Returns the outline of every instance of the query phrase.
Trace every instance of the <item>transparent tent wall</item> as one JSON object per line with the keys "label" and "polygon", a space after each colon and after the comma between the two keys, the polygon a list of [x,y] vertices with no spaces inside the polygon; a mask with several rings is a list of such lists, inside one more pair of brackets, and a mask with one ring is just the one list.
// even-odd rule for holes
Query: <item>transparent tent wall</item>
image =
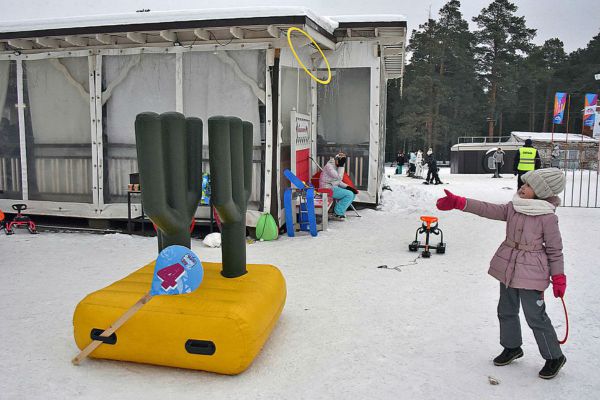
{"label": "transparent tent wall", "polygon": [[204,122],[203,151],[203,171],[210,174],[208,159],[208,135],[207,122],[210,117],[220,115],[236,116],[253,124],[253,176],[252,191],[248,207],[249,210],[263,210],[265,165],[265,76],[266,54],[265,50],[227,51],[220,50],[216,52],[192,52],[183,54],[183,95],[184,115],[200,117]]}
{"label": "transparent tent wall", "polygon": [[17,84],[16,61],[1,60],[0,63],[0,198],[11,199],[22,199],[20,151],[20,147],[17,100]]}
{"label": "transparent tent wall", "polygon": [[280,180],[280,190],[281,204],[283,204],[283,192],[290,186],[290,182],[283,174],[284,169],[291,169],[291,125],[290,121],[291,111],[294,110],[300,113],[310,115],[310,78],[300,67],[289,67],[281,66],[281,81],[280,85],[281,89],[281,122],[282,130],[281,134],[280,169],[281,173]]}
{"label": "transparent tent wall", "polygon": [[341,151],[347,154],[346,171],[357,187],[363,190],[367,189],[368,179],[370,132],[370,68],[337,68],[332,70],[332,81],[327,85],[318,85],[317,94],[317,154],[319,162],[322,165],[338,152]]}
{"label": "transparent tent wall", "polygon": [[104,203],[121,203],[127,201],[127,187],[129,183],[129,174],[138,172],[134,123],[137,114],[149,111],[159,113],[174,111],[176,106],[175,95],[175,54],[139,54],[122,56],[103,56],[102,92],[103,128],[103,152],[104,166],[103,187]]}
{"label": "transparent tent wall", "polygon": [[92,159],[89,94],[88,57],[47,59],[23,62],[23,74],[26,136],[29,198],[33,200],[92,203]]}

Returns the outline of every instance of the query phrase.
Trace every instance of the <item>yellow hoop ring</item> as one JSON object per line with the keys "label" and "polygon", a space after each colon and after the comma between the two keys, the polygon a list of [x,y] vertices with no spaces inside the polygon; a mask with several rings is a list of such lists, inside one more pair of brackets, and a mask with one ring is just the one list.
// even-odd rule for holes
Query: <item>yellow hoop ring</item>
{"label": "yellow hoop ring", "polygon": [[[287,32],[287,37],[288,43],[292,52],[294,56],[298,62],[302,67],[307,74],[314,80],[319,83],[325,85],[331,81],[332,75],[329,63],[323,52],[319,46],[311,36],[306,32],[299,28],[295,27],[290,27]],[[323,58],[327,67],[328,75],[328,79],[324,80],[319,79],[310,72],[302,62],[296,52],[292,44],[291,37],[291,31],[298,31],[308,38],[315,46]]]}

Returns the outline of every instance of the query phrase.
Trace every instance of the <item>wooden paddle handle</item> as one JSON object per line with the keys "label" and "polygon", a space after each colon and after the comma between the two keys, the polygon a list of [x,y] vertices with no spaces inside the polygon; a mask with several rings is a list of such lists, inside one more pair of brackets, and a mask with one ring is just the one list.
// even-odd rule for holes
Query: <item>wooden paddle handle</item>
{"label": "wooden paddle handle", "polygon": [[[111,335],[128,320],[145,304],[152,298],[152,296],[149,291],[141,298],[129,309],[116,321],[107,329],[98,336],[102,337],[107,337]],[[90,344],[83,349],[76,357],[71,360],[74,365],[79,365],[81,361],[82,361],[98,347],[104,342],[97,340],[93,340]]]}

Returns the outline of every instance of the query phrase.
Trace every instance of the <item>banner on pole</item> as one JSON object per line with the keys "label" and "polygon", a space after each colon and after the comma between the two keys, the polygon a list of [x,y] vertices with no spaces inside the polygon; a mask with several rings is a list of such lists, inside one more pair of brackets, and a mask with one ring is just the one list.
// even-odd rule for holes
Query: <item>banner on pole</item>
{"label": "banner on pole", "polygon": [[555,97],[554,109],[553,118],[553,124],[562,124],[566,101],[567,93],[561,92],[556,92]]}
{"label": "banner on pole", "polygon": [[[600,140],[600,112],[596,112],[595,120],[593,128],[593,138],[598,139]],[[600,160],[600,147],[599,149],[599,162]]]}
{"label": "banner on pole", "polygon": [[585,102],[583,120],[583,125],[589,127],[593,127],[595,118],[596,111],[596,107],[598,102],[598,94],[591,94],[589,93],[585,95]]}

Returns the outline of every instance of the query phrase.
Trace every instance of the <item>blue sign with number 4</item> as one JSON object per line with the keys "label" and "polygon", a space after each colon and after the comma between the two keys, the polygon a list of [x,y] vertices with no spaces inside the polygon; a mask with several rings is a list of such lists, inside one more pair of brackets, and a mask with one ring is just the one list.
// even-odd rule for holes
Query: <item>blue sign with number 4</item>
{"label": "blue sign with number 4", "polygon": [[203,267],[197,255],[189,249],[183,246],[175,245],[166,248],[161,251],[156,261],[151,290],[151,295],[173,295],[190,293],[196,289],[202,281],[203,277]]}

